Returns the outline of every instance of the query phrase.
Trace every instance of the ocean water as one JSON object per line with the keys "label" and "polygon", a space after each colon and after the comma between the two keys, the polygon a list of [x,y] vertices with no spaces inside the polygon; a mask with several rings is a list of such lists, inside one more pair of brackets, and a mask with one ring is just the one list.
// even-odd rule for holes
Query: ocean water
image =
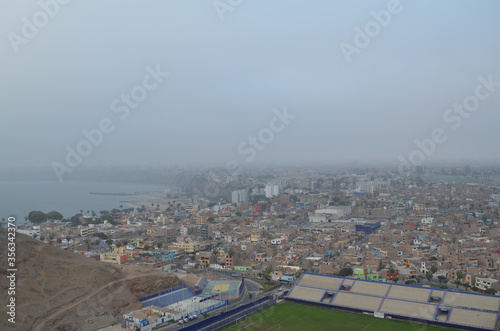
{"label": "ocean water", "polygon": [[[0,181],[0,218],[6,218],[12,216],[16,217],[17,224],[26,224],[24,218],[33,210],[39,210],[46,213],[53,210],[60,212],[66,219],[82,211],[86,212],[94,210],[99,215],[99,210],[110,210],[123,204],[123,208],[137,207],[123,201],[155,200],[152,194],[163,192],[168,188],[162,186],[93,182],[66,181],[61,183],[56,181]],[[132,195],[111,195],[89,194],[90,192],[107,193],[132,193]]]}

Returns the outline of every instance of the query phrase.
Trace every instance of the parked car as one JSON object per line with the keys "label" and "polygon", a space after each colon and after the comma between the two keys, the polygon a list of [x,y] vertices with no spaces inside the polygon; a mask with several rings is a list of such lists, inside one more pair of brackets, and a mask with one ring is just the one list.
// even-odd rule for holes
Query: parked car
{"label": "parked car", "polygon": [[182,320],[179,320],[178,324],[181,325],[185,322],[181,319]]}

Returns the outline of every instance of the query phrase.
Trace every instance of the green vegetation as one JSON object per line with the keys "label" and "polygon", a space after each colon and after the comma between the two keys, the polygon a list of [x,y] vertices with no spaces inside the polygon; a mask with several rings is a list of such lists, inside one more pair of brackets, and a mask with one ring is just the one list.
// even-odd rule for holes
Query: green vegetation
{"label": "green vegetation", "polygon": [[340,276],[345,277],[352,276],[353,274],[353,269],[350,267],[344,267],[346,268],[342,268],[339,273]]}
{"label": "green vegetation", "polygon": [[271,306],[261,311],[250,316],[246,320],[233,324],[221,329],[225,331],[244,330],[328,330],[358,331],[360,330],[367,331],[397,331],[401,330],[410,331],[434,331],[451,330],[453,329],[422,324],[411,321],[405,321],[390,319],[382,319],[367,315],[342,311],[319,306],[290,302],[286,302]]}
{"label": "green vegetation", "polygon": [[34,224],[39,224],[43,223],[47,221],[47,215],[44,213],[40,211],[31,211],[28,216],[29,221]]}
{"label": "green vegetation", "polygon": [[103,215],[102,217],[101,215],[101,220],[104,221],[109,221],[107,222],[113,225],[116,225],[116,222],[115,222],[113,217],[109,215]]}
{"label": "green vegetation", "polygon": [[257,282],[259,282],[264,288],[264,290],[266,290],[271,287],[275,286],[277,284],[269,285],[265,284],[269,281],[265,280],[257,280]]}
{"label": "green vegetation", "polygon": [[61,220],[63,219],[63,215],[60,213],[56,211],[51,211],[45,215],[50,220]]}

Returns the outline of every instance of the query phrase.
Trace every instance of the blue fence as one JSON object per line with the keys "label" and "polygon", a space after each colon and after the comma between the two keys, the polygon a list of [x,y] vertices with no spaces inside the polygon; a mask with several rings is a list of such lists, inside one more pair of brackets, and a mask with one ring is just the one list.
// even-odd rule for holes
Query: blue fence
{"label": "blue fence", "polygon": [[183,288],[185,286],[181,286],[165,291],[161,292],[148,296],[145,297],[138,300],[142,302],[147,300],[158,296],[161,295],[178,290]]}
{"label": "blue fence", "polygon": [[245,282],[244,278],[243,278],[239,287],[238,292],[238,296],[242,296],[241,295],[244,289],[245,283]]}
{"label": "blue fence", "polygon": [[213,331],[228,325],[235,322],[240,319],[259,311],[275,303],[275,302],[272,296],[267,296],[246,305],[239,307],[228,312],[221,312],[219,315],[211,317],[196,324],[184,328],[185,331],[193,331],[197,330],[204,331]]}
{"label": "blue fence", "polygon": [[150,306],[152,305],[162,307],[166,306],[179,301],[192,297],[196,294],[188,288],[181,287],[176,289],[177,290],[170,291],[143,299],[140,300],[144,306]]}

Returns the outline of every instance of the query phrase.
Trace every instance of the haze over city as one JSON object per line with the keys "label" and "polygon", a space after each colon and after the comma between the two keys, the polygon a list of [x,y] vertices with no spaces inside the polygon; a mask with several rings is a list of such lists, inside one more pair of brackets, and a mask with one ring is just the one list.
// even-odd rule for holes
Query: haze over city
{"label": "haze over city", "polygon": [[500,111],[500,2],[496,0],[370,0],[264,0],[154,1],[39,0],[2,2],[0,13],[0,137],[0,330],[152,331],[317,330],[368,331],[437,331],[455,329],[500,331]]}
{"label": "haze over city", "polygon": [[[159,3],[124,1],[73,1],[59,6],[53,17],[30,28],[24,17],[32,24],[42,8],[36,3],[7,2],[0,14],[3,60],[0,64],[2,109],[0,119],[2,167],[33,166],[51,168],[56,161],[65,166],[69,148],[76,151],[79,143],[91,139],[82,132],[98,129],[103,121],[108,132],[95,136],[90,153],[87,146],[80,146],[86,153],[78,165],[121,164],[224,164],[233,159],[243,164],[278,163],[349,163],[355,161],[400,162],[399,155],[407,159],[412,151],[419,148],[414,142],[432,138],[433,130],[441,128],[447,139],[425,156],[425,162],[449,160],[486,161],[496,160],[500,133],[496,130],[499,119],[500,45],[498,41],[500,3],[493,1],[400,1],[341,2],[337,1],[261,1],[242,1],[236,6],[218,8],[211,2],[172,1]],[[462,104],[485,81],[489,81],[476,108],[461,114],[453,110],[454,104]],[[294,115],[287,122],[277,121],[274,129],[270,126],[277,111]],[[251,147],[251,136],[256,137],[262,148]]]}

